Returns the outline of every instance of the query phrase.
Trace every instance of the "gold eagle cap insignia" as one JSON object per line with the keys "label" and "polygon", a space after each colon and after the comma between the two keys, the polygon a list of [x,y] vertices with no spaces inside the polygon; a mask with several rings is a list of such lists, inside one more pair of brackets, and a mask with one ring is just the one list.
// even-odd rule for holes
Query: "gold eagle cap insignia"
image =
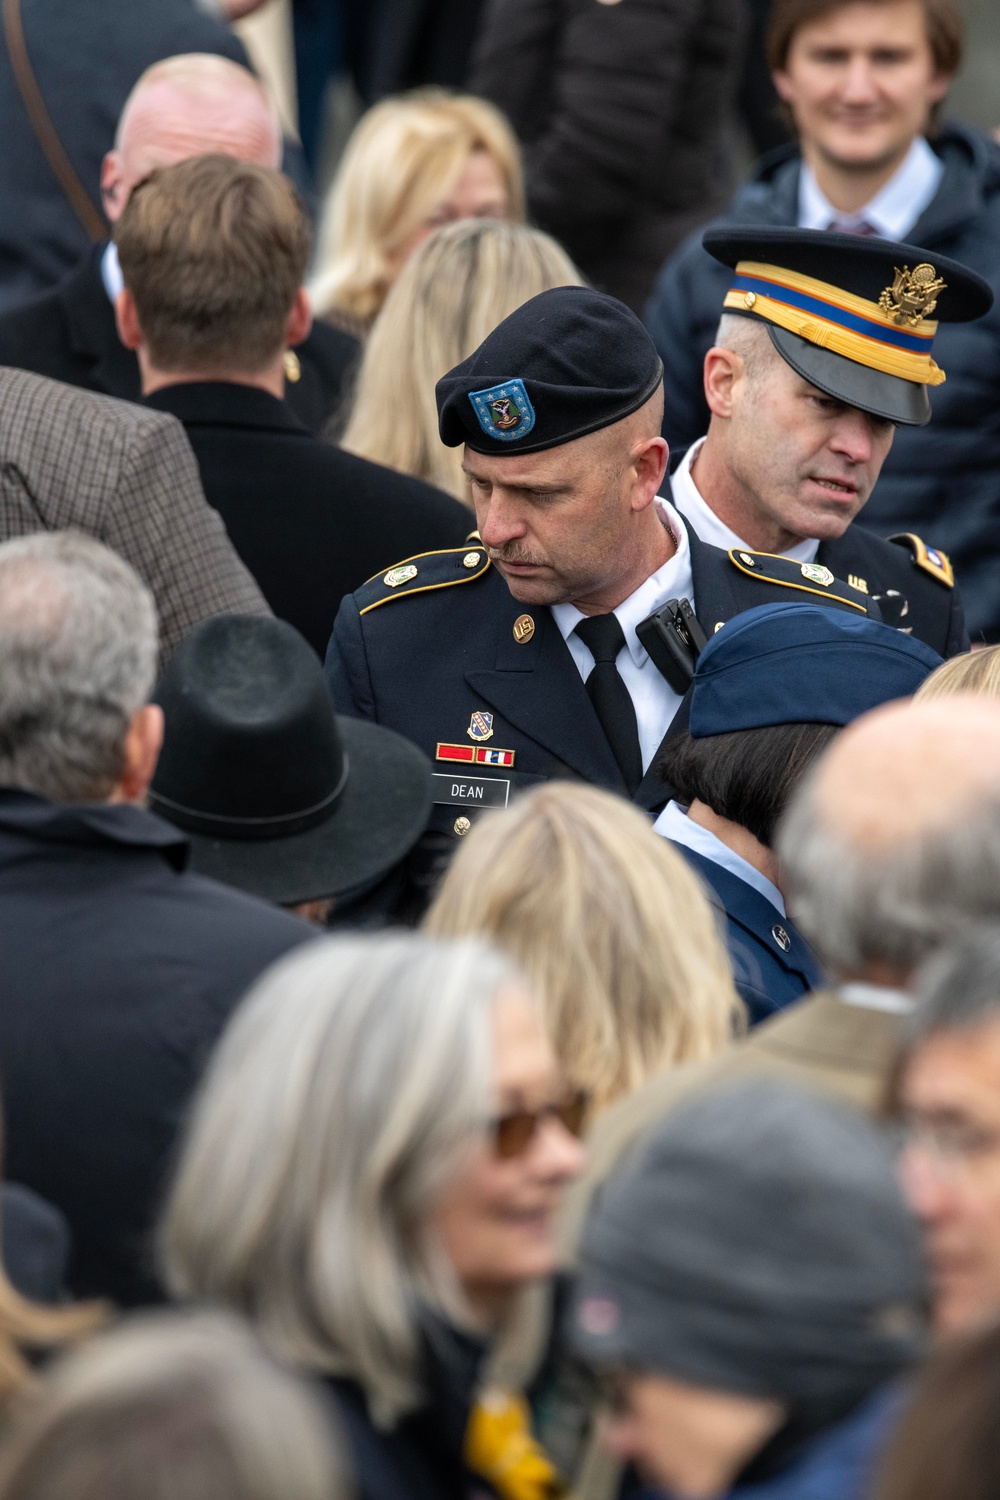
{"label": "gold eagle cap insignia", "polygon": [[939,294],[946,289],[946,282],[937,275],[935,267],[927,263],[921,263],[911,272],[907,265],[901,270],[896,268],[892,285],[884,289],[880,295],[878,305],[890,320],[898,325],[915,326],[923,319],[931,316],[935,310]]}

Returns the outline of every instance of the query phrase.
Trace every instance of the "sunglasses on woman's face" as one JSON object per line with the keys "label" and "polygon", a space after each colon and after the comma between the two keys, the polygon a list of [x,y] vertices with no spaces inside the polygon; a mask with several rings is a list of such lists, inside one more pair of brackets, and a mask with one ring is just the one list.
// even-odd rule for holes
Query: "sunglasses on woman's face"
{"label": "sunglasses on woman's face", "polygon": [[582,1133],[589,1100],[585,1091],[577,1091],[556,1102],[550,1103],[537,1110],[518,1110],[495,1118],[490,1125],[496,1155],[502,1159],[509,1159],[524,1153],[532,1143],[539,1126],[544,1119],[555,1118],[572,1136],[579,1137]]}

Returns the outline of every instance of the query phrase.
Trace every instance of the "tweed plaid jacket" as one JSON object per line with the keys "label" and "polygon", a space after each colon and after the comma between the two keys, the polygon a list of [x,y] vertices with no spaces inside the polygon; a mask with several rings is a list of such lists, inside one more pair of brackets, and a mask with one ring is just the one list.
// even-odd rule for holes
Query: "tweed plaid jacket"
{"label": "tweed plaid jacket", "polygon": [[161,665],[198,620],[220,613],[270,614],[261,592],[235,552],[221,520],[204,498],[197,465],[181,424],[173,417],[11,368],[0,368],[0,541],[44,530],[78,528],[105,543],[130,562],[152,591],[159,612]]}

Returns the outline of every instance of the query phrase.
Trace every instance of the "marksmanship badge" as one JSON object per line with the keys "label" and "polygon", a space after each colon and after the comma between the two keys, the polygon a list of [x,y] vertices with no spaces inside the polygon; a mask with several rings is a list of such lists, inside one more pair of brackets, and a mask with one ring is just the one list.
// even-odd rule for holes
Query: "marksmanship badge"
{"label": "marksmanship badge", "polygon": [[880,294],[878,306],[894,324],[913,327],[932,315],[935,310],[940,292],[946,289],[946,282],[937,276],[935,267],[927,263],[920,263],[911,273],[907,265],[901,271],[896,267],[893,283]]}
{"label": "marksmanship badge", "polygon": [[526,436],[535,425],[536,415],[521,379],[513,379],[485,390],[470,393],[469,397],[482,430],[489,436],[502,441],[517,441]]}

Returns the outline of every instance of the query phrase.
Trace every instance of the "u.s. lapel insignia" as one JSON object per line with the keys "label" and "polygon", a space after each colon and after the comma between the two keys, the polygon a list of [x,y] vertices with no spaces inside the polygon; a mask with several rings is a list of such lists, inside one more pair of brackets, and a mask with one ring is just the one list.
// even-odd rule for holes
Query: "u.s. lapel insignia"
{"label": "u.s. lapel insignia", "polygon": [[775,924],[772,928],[772,936],[780,948],[786,953],[790,951],[791,947],[791,941],[786,931],[782,926]]}
{"label": "u.s. lapel insignia", "polygon": [[868,594],[869,590],[867,580],[853,573],[848,573],[848,582],[850,586],[863,593]]}
{"label": "u.s. lapel insignia", "polygon": [[513,627],[514,640],[519,644],[526,644],[533,636],[535,632],[535,622],[530,614],[522,614],[515,621]]}
{"label": "u.s. lapel insignia", "polygon": [[477,742],[483,742],[489,740],[493,734],[493,714],[486,711],[473,711],[467,733],[470,738]]}
{"label": "u.s. lapel insignia", "polygon": [[834,574],[825,566],[813,563],[802,563],[801,568],[801,575],[811,582],[824,587],[828,587],[835,582]]}

